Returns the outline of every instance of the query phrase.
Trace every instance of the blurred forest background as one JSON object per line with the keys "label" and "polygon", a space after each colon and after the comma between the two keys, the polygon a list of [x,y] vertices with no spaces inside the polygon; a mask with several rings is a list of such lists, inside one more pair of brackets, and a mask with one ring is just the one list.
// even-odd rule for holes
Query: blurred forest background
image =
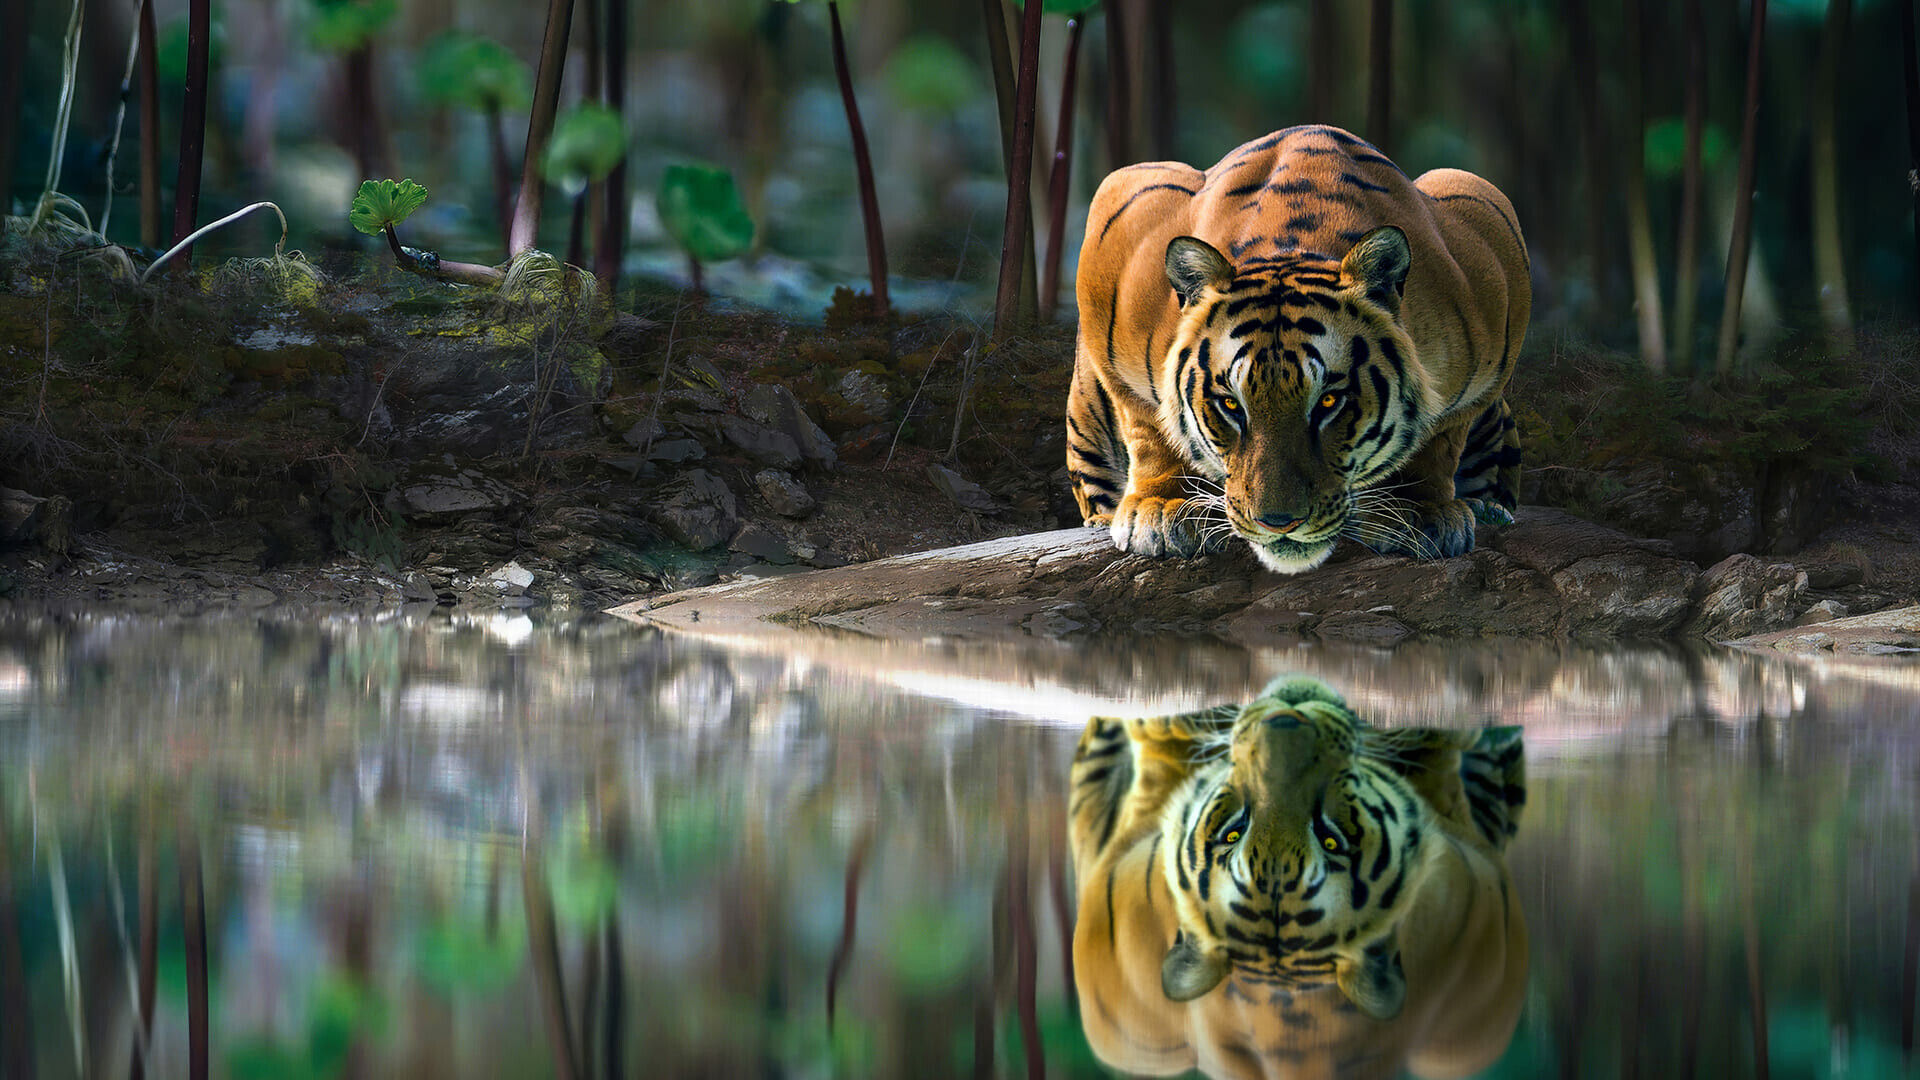
{"label": "blurred forest background", "polygon": [[[1903,85],[1904,0],[1630,2],[1227,0],[1197,8],[1164,0],[1081,1],[1081,7],[1075,109],[1059,111],[1072,30],[1059,14],[1042,19],[1033,195],[1043,261],[1052,215],[1046,198],[1062,116],[1074,116],[1064,235],[1075,248],[1092,188],[1116,164],[1171,157],[1204,167],[1244,140],[1297,122],[1333,122],[1371,139],[1412,174],[1441,165],[1480,171],[1510,194],[1529,239],[1537,281],[1535,336],[1564,332],[1685,365],[1713,357],[1735,222],[1752,12],[1764,11],[1745,313],[1748,349],[1761,349],[1799,328],[1911,323],[1916,310],[1915,246]],[[539,5],[427,0],[251,0],[213,5],[202,222],[258,198],[279,202],[309,257],[378,244],[348,230],[345,209],[361,179],[415,177],[433,194],[410,239],[455,257],[494,263],[503,255],[490,182],[490,113],[446,66],[481,65],[444,36],[498,43],[524,70],[500,76],[498,123],[516,176],[546,15]],[[613,96],[624,128],[630,272],[678,280],[686,264],[661,226],[653,196],[669,166],[699,161],[730,169],[756,228],[749,252],[716,271],[714,292],[816,318],[836,284],[865,284],[862,223],[848,125],[836,84],[827,3],[703,0],[626,8],[625,84]],[[1000,10],[1019,58],[1018,5],[851,0],[837,6],[872,163],[897,305],[983,313],[997,272],[1008,173],[983,10]],[[0,29],[0,166],[14,207],[32,210],[59,107],[68,4],[14,0]],[[101,220],[135,2],[87,4],[61,187]],[[159,177],[171,184],[187,54],[187,3],[159,0],[151,6],[157,32]],[[560,109],[605,95],[607,0],[578,0]],[[135,77],[113,180],[111,240],[139,243],[140,78]],[[264,222],[206,241],[206,254],[258,253],[273,236]],[[540,246],[565,251],[569,220],[555,186]],[[1689,176],[1689,102],[1697,107],[1698,176]],[[1071,250],[1062,305],[1071,310]],[[1638,332],[1635,312],[1660,320]]]}

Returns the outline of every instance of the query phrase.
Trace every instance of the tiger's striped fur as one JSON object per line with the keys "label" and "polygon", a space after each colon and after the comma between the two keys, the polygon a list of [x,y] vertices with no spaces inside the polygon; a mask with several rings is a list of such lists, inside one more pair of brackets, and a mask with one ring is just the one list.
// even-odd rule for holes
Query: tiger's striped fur
{"label": "tiger's striped fur", "polygon": [[1092,719],[1071,766],[1069,830],[1078,901],[1073,958],[1083,1023],[1095,1052],[1112,1067],[1162,1076],[1197,1067],[1210,1076],[1391,1076],[1408,1064],[1421,1075],[1461,1075],[1497,1059],[1514,1031],[1525,986],[1527,933],[1502,856],[1525,802],[1523,751],[1517,727],[1465,732],[1428,729],[1378,730],[1359,722],[1334,692],[1312,679],[1276,680],[1251,704],[1148,720]]}
{"label": "tiger's striped fur", "polygon": [[1180,163],[1148,163],[1115,171],[1092,200],[1077,276],[1080,327],[1067,414],[1067,465],[1084,521],[1108,525],[1119,549],[1154,556],[1193,554],[1240,535],[1274,571],[1297,572],[1318,566],[1344,534],[1378,551],[1442,558],[1472,550],[1476,522],[1508,522],[1516,505],[1521,452],[1503,394],[1524,340],[1531,304],[1526,248],[1508,200],[1486,180],[1460,170],[1433,170],[1412,181],[1367,142],[1334,127],[1291,128],[1241,146],[1204,174]]}

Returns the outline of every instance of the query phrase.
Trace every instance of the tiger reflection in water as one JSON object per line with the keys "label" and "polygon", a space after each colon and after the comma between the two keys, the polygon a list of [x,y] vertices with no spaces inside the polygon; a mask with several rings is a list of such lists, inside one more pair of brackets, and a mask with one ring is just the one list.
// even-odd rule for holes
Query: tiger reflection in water
{"label": "tiger reflection in water", "polygon": [[1526,798],[1520,728],[1377,730],[1358,720],[1335,692],[1313,679],[1276,680],[1251,704],[1143,720],[1092,719],[1072,763],[1069,814],[1078,907],[1073,953],[1082,1022],[1095,1053],[1111,1067],[1163,1076],[1197,1067],[1213,1077],[1386,1077],[1405,1067],[1424,1077],[1464,1076],[1495,1061],[1512,1038],[1525,989],[1528,937],[1503,856]]}

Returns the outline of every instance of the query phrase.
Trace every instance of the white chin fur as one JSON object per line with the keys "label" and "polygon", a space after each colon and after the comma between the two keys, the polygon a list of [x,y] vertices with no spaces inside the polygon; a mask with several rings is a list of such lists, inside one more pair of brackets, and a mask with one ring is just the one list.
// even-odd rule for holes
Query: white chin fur
{"label": "white chin fur", "polygon": [[1286,551],[1277,551],[1259,542],[1249,541],[1260,562],[1270,570],[1285,574],[1296,574],[1311,570],[1326,562],[1335,546],[1333,541],[1329,540],[1319,545],[1303,545],[1289,542],[1285,545]]}

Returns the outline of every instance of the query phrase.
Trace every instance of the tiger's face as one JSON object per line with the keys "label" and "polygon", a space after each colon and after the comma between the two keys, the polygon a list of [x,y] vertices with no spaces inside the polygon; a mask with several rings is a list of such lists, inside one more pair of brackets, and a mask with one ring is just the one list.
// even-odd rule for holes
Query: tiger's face
{"label": "tiger's face", "polygon": [[1398,1015],[1406,992],[1395,929],[1410,908],[1442,840],[1431,821],[1431,810],[1399,769],[1422,755],[1421,733],[1364,731],[1334,693],[1310,679],[1278,684],[1242,710],[1230,729],[1228,762],[1196,774],[1183,812],[1166,821],[1162,840],[1173,854],[1166,865],[1180,930],[1162,965],[1162,990],[1174,1001],[1189,1001],[1210,991],[1231,972],[1239,979],[1298,991],[1332,983],[1365,1014],[1383,1020]]}
{"label": "tiger's face", "polygon": [[1323,563],[1343,533],[1369,540],[1357,522],[1369,486],[1387,480],[1425,442],[1431,418],[1441,412],[1399,314],[1411,255],[1404,232],[1388,225],[1369,233],[1340,261],[1314,256],[1237,271],[1215,248],[1193,237],[1178,237],[1167,246],[1166,271],[1183,308],[1160,390],[1161,428],[1221,490],[1199,495],[1195,501],[1216,511],[1271,570],[1298,573]]}

